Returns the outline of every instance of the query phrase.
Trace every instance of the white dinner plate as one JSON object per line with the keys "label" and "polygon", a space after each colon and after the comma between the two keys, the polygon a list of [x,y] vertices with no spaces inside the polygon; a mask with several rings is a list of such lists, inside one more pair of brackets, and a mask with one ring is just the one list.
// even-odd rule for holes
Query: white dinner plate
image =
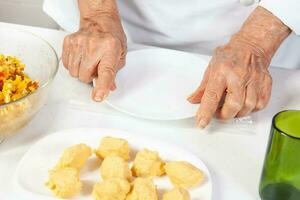
{"label": "white dinner plate", "polygon": [[128,53],[126,65],[118,74],[116,80],[117,86],[117,90],[110,94],[106,101],[112,107],[120,111],[140,118],[156,120],[175,120],[194,117],[199,105],[190,104],[186,99],[199,86],[204,72],[207,66],[208,62],[196,55],[179,51],[164,49],[146,49],[133,51]]}
{"label": "white dinner plate", "polygon": [[[42,200],[47,200],[56,199],[44,184],[48,177],[48,170],[52,168],[58,160],[64,149],[72,145],[80,143],[84,143],[95,149],[99,144],[101,138],[105,136],[113,136],[123,138],[129,141],[131,149],[135,152],[144,148],[158,151],[163,160],[168,161],[174,161],[183,160],[191,163],[200,169],[205,172],[205,181],[200,186],[190,190],[192,200],[211,200],[212,192],[212,180],[208,169],[204,163],[196,156],[192,153],[177,146],[161,141],[153,139],[137,133],[129,133],[125,131],[104,129],[76,129],[72,130],[65,130],[51,134],[42,139],[32,146],[19,163],[14,178],[14,193],[19,199]],[[86,166],[81,170],[81,179],[83,182],[83,188],[82,193],[71,199],[91,199],[91,192],[93,184],[100,180],[100,175],[99,170],[100,160],[93,155],[87,162]],[[154,181],[158,188],[160,194],[164,191],[173,187],[166,176],[161,178],[155,178]]]}

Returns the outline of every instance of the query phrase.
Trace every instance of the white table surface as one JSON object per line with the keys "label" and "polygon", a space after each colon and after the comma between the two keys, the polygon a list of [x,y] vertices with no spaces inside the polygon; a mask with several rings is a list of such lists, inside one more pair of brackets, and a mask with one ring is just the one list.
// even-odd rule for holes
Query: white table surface
{"label": "white table surface", "polygon": [[[12,177],[18,162],[31,145],[44,136],[54,131],[69,128],[99,127],[108,128],[115,128],[138,132],[183,146],[197,154],[209,167],[213,177],[214,187],[213,200],[251,200],[258,199],[258,185],[270,128],[271,119],[274,114],[283,109],[300,109],[300,71],[275,68],[271,69],[274,81],[273,92],[270,104],[266,109],[253,115],[254,124],[244,126],[240,130],[234,125],[218,125],[205,130],[196,129],[193,119],[165,122],[141,120],[130,117],[116,111],[103,104],[94,103],[89,100],[91,88],[68,76],[64,68],[60,67],[58,74],[53,83],[48,103],[28,126],[17,135],[7,140],[0,145],[0,200],[8,200],[13,199]],[[9,26],[30,31],[47,40],[55,49],[60,56],[61,48],[63,39],[66,34],[62,31],[1,23],[0,26]],[[141,47],[134,45],[130,47],[139,48]]]}

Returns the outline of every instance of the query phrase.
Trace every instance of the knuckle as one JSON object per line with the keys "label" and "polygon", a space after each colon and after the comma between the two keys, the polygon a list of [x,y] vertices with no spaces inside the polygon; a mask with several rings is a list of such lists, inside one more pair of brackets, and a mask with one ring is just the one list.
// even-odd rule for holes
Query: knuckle
{"label": "knuckle", "polygon": [[212,117],[214,113],[212,111],[205,109],[204,108],[200,106],[200,107],[197,112],[197,119],[205,119],[210,120]]}
{"label": "knuckle", "polygon": [[82,35],[78,35],[76,39],[78,41],[76,42],[80,44],[85,42],[86,41],[86,37]]}
{"label": "knuckle", "polygon": [[261,110],[265,108],[267,104],[262,102],[258,102],[257,106],[256,104],[256,109],[254,110],[258,110],[256,111]]}
{"label": "knuckle", "polygon": [[243,117],[247,116],[250,112],[248,110],[246,111],[240,112],[235,116],[238,117]]}
{"label": "knuckle", "polygon": [[68,36],[68,40],[69,44],[73,44],[75,41],[77,37],[75,37],[77,36],[73,34]]}
{"label": "knuckle", "polygon": [[266,77],[267,81],[267,83],[271,86],[273,81],[272,77],[269,73]]}
{"label": "knuckle", "polygon": [[73,71],[73,70],[69,70],[69,73],[72,77],[77,78],[78,76],[76,75],[78,74]]}
{"label": "knuckle", "polygon": [[81,76],[80,74],[79,79],[80,81],[84,83],[90,83],[91,81],[91,77],[85,76]]}
{"label": "knuckle", "polygon": [[95,71],[96,70],[95,67],[86,67],[84,68],[83,69],[85,74],[92,75]]}
{"label": "knuckle", "polygon": [[91,75],[95,73],[97,69],[97,66],[94,66],[87,63],[82,62],[80,66],[80,73],[85,74]]}
{"label": "knuckle", "polygon": [[114,49],[120,47],[121,47],[120,41],[115,37],[111,35],[107,35],[106,40],[106,44],[108,48]]}
{"label": "knuckle", "polygon": [[219,53],[223,53],[224,49],[224,47],[222,46],[215,48],[214,53],[216,55],[221,54]]}
{"label": "knuckle", "polygon": [[217,117],[217,119],[223,120],[227,120],[231,118],[229,115],[223,114],[219,114],[215,117]]}
{"label": "knuckle", "polygon": [[118,65],[118,70],[122,68],[126,65],[126,60],[120,60],[119,64]]}
{"label": "knuckle", "polygon": [[[96,37],[90,37],[89,36],[88,41],[90,45],[94,45],[98,43],[99,43],[99,39]],[[85,39],[86,39],[86,38],[85,37]]]}
{"label": "knuckle", "polygon": [[112,35],[111,34],[107,34],[105,38],[108,43],[112,44],[116,42],[116,38]]}
{"label": "knuckle", "polygon": [[245,109],[250,110],[254,108],[255,108],[256,102],[255,101],[246,99],[245,102],[245,106],[244,104],[245,108]]}
{"label": "knuckle", "polygon": [[62,59],[63,65],[67,70],[68,68],[68,62],[66,57],[63,57]]}
{"label": "knuckle", "polygon": [[261,110],[265,108],[268,104],[268,102],[269,98],[267,97],[261,97],[257,104],[256,105],[255,110]]}
{"label": "knuckle", "polygon": [[228,109],[232,111],[237,111],[241,109],[242,108],[242,104],[240,102],[236,101],[232,101],[228,102]]}
{"label": "knuckle", "polygon": [[103,66],[101,71],[100,69],[100,74],[107,74],[113,76],[115,76],[116,72],[115,68],[114,68],[110,66],[104,66]]}
{"label": "knuckle", "polygon": [[212,102],[217,103],[219,101],[220,97],[216,91],[212,89],[207,89],[209,90],[206,90],[204,95],[206,99],[207,99]]}
{"label": "knuckle", "polygon": [[65,35],[64,42],[66,44],[70,42],[70,39],[71,35],[67,35],[66,37]]}
{"label": "knuckle", "polygon": [[233,71],[231,74],[227,76],[228,81],[232,83],[232,85],[233,85],[237,86],[235,87],[239,89],[244,89],[246,86],[249,79],[249,75],[243,74],[238,73]]}

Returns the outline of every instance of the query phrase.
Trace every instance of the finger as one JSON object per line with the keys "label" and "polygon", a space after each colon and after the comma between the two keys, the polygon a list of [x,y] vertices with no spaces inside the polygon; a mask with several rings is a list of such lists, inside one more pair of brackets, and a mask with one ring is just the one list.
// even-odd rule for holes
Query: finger
{"label": "finger", "polygon": [[223,106],[217,111],[217,117],[221,119],[226,120],[233,118],[234,118],[241,109],[243,105],[245,98],[245,91],[241,86],[235,85],[228,85],[227,92]]}
{"label": "finger", "polygon": [[120,69],[124,67],[126,63],[126,53],[123,53],[123,54],[120,59],[118,65],[117,69],[119,70]]}
{"label": "finger", "polygon": [[117,87],[115,81],[114,79],[111,85],[110,90],[112,91],[116,90]]}
{"label": "finger", "polygon": [[81,62],[79,68],[79,80],[85,83],[90,83],[94,79],[97,74],[97,68],[99,64],[99,58],[90,57],[86,56],[88,55],[83,49],[82,51],[82,57]]}
{"label": "finger", "polygon": [[79,45],[75,42],[77,41],[71,41],[71,52],[69,54],[69,62],[68,66],[69,72],[72,77],[78,77],[79,73],[79,67],[81,60],[81,51]]}
{"label": "finger", "polygon": [[200,107],[197,113],[197,121],[198,127],[203,128],[205,128],[209,123],[218,107],[218,105],[226,88],[225,81],[225,79],[221,76],[214,76],[210,78],[209,78],[206,89],[205,89],[201,102]]}
{"label": "finger", "polygon": [[[119,70],[125,66],[126,62],[126,57],[122,57],[121,55],[121,59],[120,59],[118,64],[117,67],[117,73],[118,71]],[[112,91],[116,90],[117,86],[115,80],[116,79],[114,79],[111,85],[110,90]]]}
{"label": "finger", "polygon": [[210,67],[208,66],[206,71],[205,72],[203,76],[203,78],[200,85],[194,93],[189,97],[188,98],[187,100],[191,103],[195,104],[200,103],[206,87],[207,85],[210,74]]}
{"label": "finger", "polygon": [[70,43],[69,38],[67,35],[64,39],[63,46],[62,57],[62,61],[65,68],[68,69],[69,57],[70,47]]}
{"label": "finger", "polygon": [[263,86],[261,90],[261,92],[259,96],[258,101],[255,108],[255,111],[258,111],[264,109],[267,105],[269,101],[271,96],[272,86],[272,77],[268,74],[267,73],[264,77]]}
{"label": "finger", "polygon": [[118,55],[120,54],[113,53],[109,53],[102,58],[98,66],[98,77],[95,82],[95,86],[93,90],[93,99],[96,101],[100,102],[105,98],[108,96],[111,85],[112,85],[115,78],[116,72],[116,66],[119,61],[120,56]]}
{"label": "finger", "polygon": [[244,104],[241,110],[238,112],[237,116],[240,117],[246,116],[248,115],[254,110],[257,103],[257,86],[256,88],[254,84],[249,84],[246,89],[245,99]]}

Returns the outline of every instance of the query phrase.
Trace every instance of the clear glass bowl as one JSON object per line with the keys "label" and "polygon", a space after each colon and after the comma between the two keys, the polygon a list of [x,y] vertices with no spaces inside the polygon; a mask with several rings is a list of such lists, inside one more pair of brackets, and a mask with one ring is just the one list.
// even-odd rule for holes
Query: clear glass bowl
{"label": "clear glass bowl", "polygon": [[0,106],[0,142],[9,136],[17,132],[29,122],[33,117],[42,107],[46,103],[49,87],[57,72],[58,68],[58,58],[55,51],[49,43],[31,33],[11,28],[0,26],[0,53],[7,55],[17,56],[26,66],[25,71],[33,80],[39,80],[39,89],[33,93],[14,102],[8,103]]}

